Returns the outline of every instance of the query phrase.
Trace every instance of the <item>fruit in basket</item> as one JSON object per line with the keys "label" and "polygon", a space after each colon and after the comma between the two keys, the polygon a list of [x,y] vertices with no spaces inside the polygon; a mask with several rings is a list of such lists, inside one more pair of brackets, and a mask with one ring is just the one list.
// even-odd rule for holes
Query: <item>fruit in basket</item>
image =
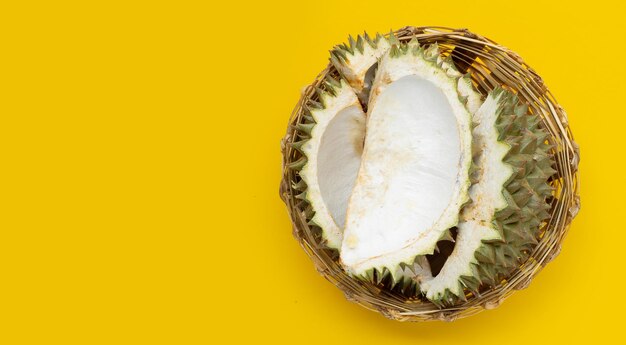
{"label": "fruit in basket", "polygon": [[[323,87],[303,107],[303,120],[295,127],[299,140],[292,144],[303,156],[289,166],[298,171],[301,179],[291,187],[300,192],[296,197],[306,203],[308,223],[319,228],[325,245],[338,251],[339,261],[346,272],[354,277],[392,288],[399,288],[407,295],[422,295],[439,306],[455,304],[465,299],[466,293],[480,294],[480,287],[496,285],[527,259],[537,242],[541,224],[549,217],[547,199],[553,192],[547,181],[555,173],[546,134],[539,119],[514,93],[498,87],[484,97],[475,89],[470,76],[459,73],[450,57],[442,55],[436,44],[421,46],[416,40],[401,42],[391,33],[388,38],[361,36],[331,51],[331,61],[339,73],[339,77],[327,76]],[[440,251],[441,242],[448,242],[449,251]]]}

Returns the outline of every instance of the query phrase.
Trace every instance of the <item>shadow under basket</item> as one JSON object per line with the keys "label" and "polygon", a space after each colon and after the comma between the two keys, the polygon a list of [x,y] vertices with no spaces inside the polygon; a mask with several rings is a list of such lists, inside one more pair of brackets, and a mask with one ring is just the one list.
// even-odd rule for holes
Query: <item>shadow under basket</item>
{"label": "shadow under basket", "polygon": [[290,118],[287,132],[281,143],[283,158],[283,173],[280,189],[280,196],[287,206],[293,225],[293,234],[314,263],[319,273],[343,291],[347,299],[392,319],[404,321],[454,320],[472,315],[485,309],[495,308],[516,290],[524,289],[544,266],[556,257],[572,220],[578,212],[580,207],[578,173],[579,151],[568,125],[566,113],[543,83],[542,78],[514,52],[468,30],[437,27],[405,27],[393,33],[400,41],[407,41],[415,37],[423,45],[437,43],[443,55],[451,55],[452,60],[459,71],[470,74],[477,90],[484,96],[496,87],[500,86],[515,92],[521,100],[528,104],[532,112],[541,115],[544,128],[550,133],[548,140],[553,146],[556,173],[550,181],[555,190],[549,200],[551,218],[542,226],[540,240],[528,260],[518,267],[510,277],[495,287],[484,287],[478,295],[466,294],[467,301],[452,307],[441,308],[424,299],[416,297],[410,298],[397,291],[350,277],[340,266],[338,252],[324,246],[318,229],[309,225],[303,202],[295,197],[300,193],[291,187],[301,179],[288,165],[301,157],[301,153],[292,148],[290,144],[297,140],[296,125],[303,122],[302,105],[309,100],[316,100],[315,88],[324,88],[322,81],[326,75],[339,76],[334,67],[330,63],[304,91]]}

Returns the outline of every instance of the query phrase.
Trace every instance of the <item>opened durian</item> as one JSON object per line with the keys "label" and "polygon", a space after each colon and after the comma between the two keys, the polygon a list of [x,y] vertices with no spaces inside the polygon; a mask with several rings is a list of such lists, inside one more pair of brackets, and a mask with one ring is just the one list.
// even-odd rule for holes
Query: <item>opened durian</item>
{"label": "opened durian", "polygon": [[[304,155],[289,166],[297,171],[302,180],[291,187],[300,193],[297,197],[307,204],[306,213],[309,223],[319,229],[324,245],[336,251],[343,269],[352,277],[393,289],[398,288],[408,297],[424,297],[439,306],[452,305],[465,300],[467,294],[479,295],[484,289],[497,285],[527,260],[539,237],[541,224],[549,217],[547,199],[553,192],[547,181],[555,172],[546,133],[542,128],[540,118],[512,93],[497,87],[483,98],[473,85],[470,76],[459,73],[450,57],[441,54],[436,43],[422,48],[415,38],[409,42],[400,42],[391,34],[387,37],[360,37],[331,51],[331,62],[339,73],[339,77],[328,77],[314,99],[303,105],[303,119],[296,128],[300,139],[292,145]],[[451,251],[445,256],[437,250],[442,241],[454,242]],[[429,263],[436,255],[440,263],[436,269]]]}
{"label": "opened durian", "polygon": [[465,297],[464,288],[478,295],[481,284],[492,286],[498,283],[527,258],[529,252],[537,242],[539,224],[549,216],[546,198],[552,193],[547,181],[554,172],[549,153],[549,146],[545,142],[547,135],[539,126],[539,117],[528,114],[528,106],[519,103],[516,96],[501,89],[494,89],[473,117],[477,125],[473,131],[476,147],[474,184],[470,188],[469,193],[472,200],[461,212],[455,248],[438,275],[422,283],[422,289],[428,299],[440,305],[453,304]]}
{"label": "opened durian", "polygon": [[388,270],[394,279],[398,266],[412,264],[417,256],[433,253],[436,242],[447,233],[448,229],[456,225],[461,208],[467,202],[472,155],[471,115],[465,106],[458,91],[458,78],[449,77],[445,70],[436,65],[436,59],[429,61],[416,40],[406,45],[395,45],[380,61],[370,96],[365,142],[361,165],[348,207],[341,251],[341,261],[348,272],[356,276],[364,276],[371,270],[382,272]]}
{"label": "opened durian", "polygon": [[327,91],[319,91],[320,104],[306,105],[307,123],[301,124],[299,129],[303,132],[303,139],[295,145],[305,156],[293,166],[301,168],[300,175],[306,187],[301,196],[311,205],[315,213],[311,220],[312,224],[318,225],[322,230],[322,235],[329,248],[340,248],[342,241],[342,228],[345,221],[348,199],[353,188],[360,165],[365,129],[365,115],[353,90],[342,80],[338,82],[328,78]]}

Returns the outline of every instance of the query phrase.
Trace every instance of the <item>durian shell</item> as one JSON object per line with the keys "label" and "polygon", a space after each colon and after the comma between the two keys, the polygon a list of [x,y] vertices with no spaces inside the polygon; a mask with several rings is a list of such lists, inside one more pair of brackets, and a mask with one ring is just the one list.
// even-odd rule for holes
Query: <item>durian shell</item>
{"label": "durian shell", "polygon": [[301,98],[291,116],[287,132],[281,143],[283,158],[283,177],[280,188],[280,195],[286,205],[293,224],[293,234],[315,265],[319,273],[345,293],[347,299],[392,319],[404,321],[454,320],[496,307],[515,290],[526,288],[534,276],[559,253],[570,224],[580,207],[578,175],[579,151],[567,122],[566,114],[547,88],[538,74],[513,52],[486,38],[464,29],[455,29],[439,27],[406,27],[392,33],[401,41],[407,41],[414,37],[423,45],[438,43],[444,57],[449,55],[461,73],[469,73],[474,85],[484,96],[491,90],[499,86],[517,93],[521,101],[528,104],[532,113],[540,117],[541,126],[546,130],[551,147],[549,151],[554,158],[556,171],[550,178],[549,185],[555,189],[548,201],[550,219],[539,228],[540,238],[534,249],[522,264],[512,269],[507,278],[494,287],[481,291],[480,295],[469,294],[465,296],[467,300],[453,307],[440,307],[429,301],[407,297],[402,292],[369,282],[361,281],[348,276],[339,266],[337,251],[326,248],[322,245],[319,230],[307,223],[311,216],[311,211],[304,202],[296,197],[299,193],[293,186],[297,186],[300,181],[296,170],[288,167],[302,156],[292,145],[301,138],[297,125],[306,123],[306,116],[303,111],[303,105],[318,102],[315,89],[324,88],[323,81],[328,75],[338,78],[338,72],[330,65],[320,73],[314,82],[304,90]]}
{"label": "durian shell", "polygon": [[[471,113],[467,107],[468,99],[462,95],[462,87],[466,80],[464,76],[450,68],[443,67],[444,62],[439,57],[439,52],[437,44],[426,46],[420,46],[415,38],[408,42],[399,42],[394,36],[388,37],[390,49],[388,54],[390,59],[399,58],[403,57],[422,61],[434,71],[438,71],[443,76],[444,80],[440,80],[441,83],[450,83],[453,87],[458,98],[460,106],[466,111],[471,127]],[[414,265],[424,259],[424,254],[431,254],[435,251],[436,243],[432,243],[432,247],[430,252],[409,256],[410,261],[402,262],[396,267],[377,267],[367,270],[364,275],[356,277],[376,283],[379,282],[373,278],[391,275],[391,286],[399,285],[403,286],[415,284],[415,280],[419,280],[419,276],[412,280],[404,274],[401,275],[395,274],[408,266]],[[462,202],[460,209],[465,205],[471,202],[468,193],[468,189],[471,183],[471,176],[475,168],[471,161],[471,157],[468,155],[468,170],[460,172],[465,176],[467,184],[461,188],[460,199]],[[442,232],[440,237],[437,241],[445,240],[451,237],[448,229]],[[472,140],[467,143],[470,151],[472,146]]]}
{"label": "durian shell", "polygon": [[541,224],[550,217],[547,199],[552,195],[553,189],[547,182],[556,172],[553,168],[554,163],[550,151],[552,147],[546,141],[548,134],[540,125],[541,118],[537,115],[528,113],[528,107],[520,101],[513,93],[497,88],[491,93],[500,95],[502,105],[497,118],[496,127],[499,136],[498,141],[506,143],[509,149],[502,161],[513,168],[513,173],[503,188],[503,192],[508,206],[496,212],[491,221],[492,228],[499,233],[501,240],[483,242],[474,255],[476,262],[471,263],[473,276],[460,276],[459,283],[462,293],[458,295],[447,289],[441,297],[431,301],[439,306],[453,306],[466,300],[465,292],[480,295],[481,289],[496,286],[502,281],[508,278],[513,271],[528,259],[529,255],[538,243],[540,234]]}

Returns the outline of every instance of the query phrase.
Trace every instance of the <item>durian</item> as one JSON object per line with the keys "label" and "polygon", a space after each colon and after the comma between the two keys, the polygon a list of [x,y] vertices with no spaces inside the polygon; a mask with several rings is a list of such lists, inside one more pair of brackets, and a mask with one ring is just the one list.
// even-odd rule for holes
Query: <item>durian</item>
{"label": "durian", "polygon": [[539,118],[535,115],[528,114],[528,107],[520,103],[515,95],[498,88],[491,92],[483,104],[474,115],[474,121],[478,124],[473,131],[478,154],[475,159],[477,168],[477,181],[470,189],[470,196],[473,202],[463,209],[458,227],[458,234],[454,250],[437,276],[424,281],[421,286],[428,299],[440,305],[453,304],[459,299],[464,299],[464,289],[477,294],[480,284],[495,285],[526,259],[529,251],[536,243],[540,223],[548,217],[546,199],[552,191],[546,181],[555,172],[552,168],[549,153],[550,146],[546,143],[547,133],[539,127]]}
{"label": "durian", "polygon": [[354,91],[343,80],[337,81],[329,77],[326,81],[326,91],[318,90],[319,104],[305,106],[308,121],[300,127],[304,138],[295,145],[304,155],[299,162],[300,175],[306,187],[301,196],[311,205],[315,213],[310,222],[322,228],[322,236],[329,248],[340,248],[342,240],[342,229],[345,219],[348,200],[354,185],[360,164],[365,130],[365,117]]}
{"label": "durian", "polygon": [[[306,205],[306,214],[310,224],[320,228],[324,245],[338,252],[338,259],[345,271],[353,277],[399,291],[408,297],[422,297],[441,307],[460,303],[470,294],[476,295],[508,278],[529,256],[540,236],[541,225],[549,216],[548,196],[553,192],[547,181],[555,172],[548,136],[540,121],[514,93],[496,86],[484,99],[473,85],[471,77],[458,71],[449,55],[442,54],[436,43],[423,47],[414,39],[407,43],[398,41],[392,33],[385,37],[360,36],[332,49],[330,61],[339,73],[338,79],[328,76],[311,101],[303,106],[303,119],[296,128],[300,140],[292,145],[304,155],[289,166],[297,171],[302,180],[292,186]],[[453,248],[445,258],[436,245],[451,241]],[[433,258],[442,264],[436,268],[428,263]]]}
{"label": "durian", "polygon": [[436,242],[452,227],[457,224],[460,209],[468,200],[472,151],[471,116],[458,91],[458,78],[450,77],[436,62],[436,58],[430,60],[415,40],[408,44],[396,45],[381,59],[370,96],[364,152],[356,183],[349,202],[341,251],[341,261],[348,272],[356,276],[365,275],[368,270],[382,271],[385,267],[393,275],[401,264],[411,264],[417,256],[433,253]]}

